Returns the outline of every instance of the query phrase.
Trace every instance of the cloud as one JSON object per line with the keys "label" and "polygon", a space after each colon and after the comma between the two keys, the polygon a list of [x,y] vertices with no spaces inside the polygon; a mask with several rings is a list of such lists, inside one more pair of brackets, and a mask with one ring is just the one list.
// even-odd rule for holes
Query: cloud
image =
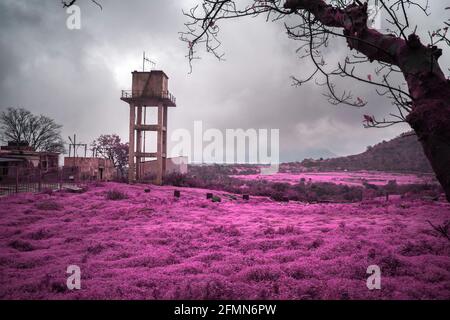
{"label": "cloud", "polygon": [[[82,29],[71,31],[65,27],[67,15],[58,1],[4,0],[0,4],[0,108],[22,106],[34,112],[48,114],[64,126],[64,136],[77,133],[82,142],[88,143],[101,133],[118,133],[124,140],[128,141],[128,106],[119,99],[121,90],[131,87],[131,71],[141,69],[142,50],[146,52],[170,76],[169,88],[177,98],[178,107],[169,110],[169,130],[180,128],[192,129],[194,120],[203,120],[205,127],[223,129],[230,128],[280,128],[280,141],[281,159],[300,160],[304,157],[314,157],[351,154],[364,151],[367,145],[391,138],[408,129],[405,125],[384,130],[369,130],[362,127],[362,114],[373,114],[381,117],[393,110],[389,100],[378,96],[372,87],[352,81],[342,81],[340,85],[354,89],[356,94],[367,99],[370,104],[365,108],[359,109],[330,105],[323,96],[324,90],[313,83],[297,88],[292,86],[290,75],[299,76],[312,69],[308,60],[300,60],[295,52],[299,44],[287,38],[283,24],[267,22],[263,17],[223,22],[221,26],[221,38],[226,60],[220,63],[210,55],[203,54],[201,60],[195,62],[193,73],[188,75],[189,67],[186,59],[187,47],[178,38],[185,20],[180,9],[188,9],[194,1],[160,0],[104,1],[102,11],[88,1],[82,2]],[[432,3],[433,15],[429,18],[420,18],[414,14],[412,21],[427,28],[419,30],[424,38],[426,31],[445,19],[441,4]],[[343,59],[348,50],[344,42],[336,42],[325,54],[331,64]],[[441,63],[442,67],[450,65],[449,50],[445,49]],[[361,69],[363,76],[373,71],[373,66]]]}

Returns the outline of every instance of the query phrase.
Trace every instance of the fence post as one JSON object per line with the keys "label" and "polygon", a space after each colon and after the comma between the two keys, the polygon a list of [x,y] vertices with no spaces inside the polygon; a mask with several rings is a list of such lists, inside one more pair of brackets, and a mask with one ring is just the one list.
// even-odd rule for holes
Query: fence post
{"label": "fence post", "polygon": [[42,187],[42,174],[41,169],[39,166],[38,177],[38,192],[41,192],[42,190],[41,191]]}
{"label": "fence post", "polygon": [[58,167],[58,178],[59,190],[62,190],[62,168],[61,171]]}
{"label": "fence post", "polygon": [[17,164],[15,168],[16,174],[15,189],[15,193],[18,193],[19,176],[18,170],[18,167]]}

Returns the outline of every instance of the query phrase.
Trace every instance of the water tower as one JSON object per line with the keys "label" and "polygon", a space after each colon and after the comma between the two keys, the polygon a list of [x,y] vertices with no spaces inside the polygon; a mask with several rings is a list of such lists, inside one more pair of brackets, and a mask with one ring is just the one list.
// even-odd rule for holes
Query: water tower
{"label": "water tower", "polygon": [[[129,168],[128,177],[130,182],[142,180],[146,175],[153,174],[156,178],[156,183],[161,184],[166,170],[167,150],[167,125],[168,107],[176,107],[176,99],[168,90],[168,77],[163,71],[159,70],[137,72],[137,71],[132,72],[132,90],[122,90],[121,100],[129,104],[130,109],[129,130]],[[156,152],[146,152],[145,132],[156,132]],[[153,107],[157,108],[157,124],[146,124],[146,112],[148,107]],[[150,171],[145,164],[147,159],[156,159],[156,169],[154,168]]]}

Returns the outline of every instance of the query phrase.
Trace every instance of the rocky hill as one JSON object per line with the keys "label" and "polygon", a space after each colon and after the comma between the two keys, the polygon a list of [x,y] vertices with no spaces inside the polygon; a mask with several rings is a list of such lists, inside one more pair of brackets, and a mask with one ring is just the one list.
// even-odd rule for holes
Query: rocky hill
{"label": "rocky hill", "polygon": [[332,170],[370,170],[400,172],[417,172],[430,173],[432,170],[424,154],[421,146],[417,139],[417,137],[412,131],[401,135],[389,141],[384,141],[373,146],[368,147],[366,151],[360,154],[343,157],[316,160],[310,159],[305,159],[304,161],[295,163],[286,163],[281,166],[281,171],[287,172],[291,172],[309,170],[313,169],[321,171]]}

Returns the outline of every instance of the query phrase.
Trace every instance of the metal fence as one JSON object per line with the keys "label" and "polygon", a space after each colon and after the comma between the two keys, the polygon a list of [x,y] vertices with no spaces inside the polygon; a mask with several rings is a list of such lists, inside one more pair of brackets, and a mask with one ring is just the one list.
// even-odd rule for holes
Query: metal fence
{"label": "metal fence", "polygon": [[176,104],[176,98],[173,94],[168,91],[163,91],[157,92],[146,90],[122,90],[122,98],[150,98],[165,99],[169,100],[174,104]]}
{"label": "metal fence", "polygon": [[0,167],[0,196],[23,192],[40,192],[46,190],[57,190],[69,186],[73,186],[86,181],[86,176],[80,175],[80,171],[78,167],[71,167],[55,168],[44,171],[38,168],[25,168],[17,166],[12,166],[8,167]]}

